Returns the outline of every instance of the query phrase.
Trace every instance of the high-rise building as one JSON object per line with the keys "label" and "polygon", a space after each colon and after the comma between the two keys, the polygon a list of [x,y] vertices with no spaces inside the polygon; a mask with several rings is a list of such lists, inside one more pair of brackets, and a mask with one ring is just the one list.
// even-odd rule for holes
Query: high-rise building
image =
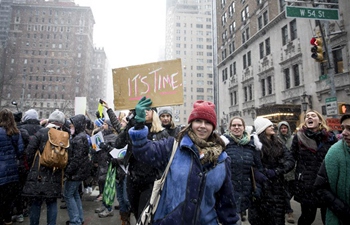
{"label": "high-rise building", "polygon": [[167,60],[181,58],[183,73],[184,105],[174,107],[174,119],[176,123],[187,124],[187,119],[192,109],[193,102],[197,100],[207,100],[214,101],[213,68],[213,50],[212,17],[212,1],[208,0],[201,1],[189,0],[167,0],[166,17],[166,44],[165,48],[166,52],[165,56]]}
{"label": "high-rise building", "polygon": [[[321,26],[315,19],[287,17],[285,10],[286,2],[282,0],[216,0],[217,49],[218,93],[219,122],[225,130],[230,117],[237,115],[241,116],[251,125],[256,116],[264,116],[277,123],[282,120],[287,120],[292,123],[293,129],[297,126],[302,112],[308,109],[314,109],[326,115],[326,99],[331,97],[332,88],[336,91],[335,96],[339,101],[348,99],[350,86],[349,65],[342,62],[349,62],[348,50],[349,46],[349,39],[345,31],[348,26],[348,16],[345,10],[349,9],[349,1],[339,1],[339,10],[340,19],[336,21],[325,20],[321,23],[327,26]],[[327,73],[328,61],[316,62],[311,56],[311,46],[310,41],[312,37],[320,37],[325,29],[328,36],[331,52],[334,75]],[[296,3],[292,6],[307,7],[314,7],[311,5]],[[330,7],[338,8],[336,5],[319,5],[320,8]],[[326,58],[326,49],[323,50]],[[332,31],[334,35],[329,35]]]}
{"label": "high-rise building", "polygon": [[[11,101],[17,101],[20,109],[24,111],[29,108],[35,108],[39,113],[40,118],[46,118],[53,110],[58,109],[70,116],[74,115],[75,97],[86,97],[89,104],[90,94],[103,97],[103,89],[96,88],[91,91],[90,81],[96,82],[95,77],[103,79],[106,57],[103,49],[94,49],[93,44],[93,29],[95,21],[90,7],[75,6],[74,1],[60,0],[47,1],[41,0],[29,0],[25,3],[13,3],[12,8],[10,27],[8,32],[4,75],[2,81],[2,87],[1,106],[11,106]],[[87,111],[96,105],[87,104]],[[101,74],[96,73],[101,66]],[[98,59],[93,58],[98,55]]]}

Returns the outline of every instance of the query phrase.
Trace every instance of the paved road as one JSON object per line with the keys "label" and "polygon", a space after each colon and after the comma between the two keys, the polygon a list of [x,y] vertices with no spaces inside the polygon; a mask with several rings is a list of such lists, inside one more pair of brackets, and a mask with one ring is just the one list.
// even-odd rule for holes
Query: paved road
{"label": "paved road", "polygon": [[[121,225],[121,222],[119,218],[119,211],[114,210],[114,216],[105,218],[99,218],[97,214],[94,212],[95,208],[99,207],[101,203],[99,202],[95,202],[94,200],[96,197],[96,190],[90,195],[84,194],[83,199],[83,205],[84,213],[85,225],[97,225],[108,224]],[[58,209],[58,214],[57,225],[65,225],[65,223],[68,219],[68,215],[66,209]],[[300,214],[300,206],[298,202],[292,201],[292,208],[294,209],[294,213],[296,221]],[[40,225],[46,224],[46,213],[45,204],[43,204],[41,216]],[[319,211],[318,212],[316,219],[312,225],[322,225],[322,223]],[[18,225],[29,225],[29,218],[25,216],[24,222],[20,224],[21,223],[12,223]],[[131,223],[132,225],[136,224],[134,217],[132,215]],[[248,221],[242,223],[242,225],[249,225]],[[286,225],[291,225],[291,224],[286,222]],[[59,200],[58,205],[62,204]]]}

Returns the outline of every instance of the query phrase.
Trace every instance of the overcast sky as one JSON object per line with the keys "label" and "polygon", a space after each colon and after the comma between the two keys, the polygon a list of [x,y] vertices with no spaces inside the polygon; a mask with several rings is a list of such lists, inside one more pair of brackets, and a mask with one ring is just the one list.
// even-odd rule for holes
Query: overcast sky
{"label": "overcast sky", "polygon": [[165,0],[77,0],[74,1],[81,6],[91,6],[95,20],[94,33],[94,43],[96,47],[104,47],[111,68],[115,68],[141,64],[159,61],[159,52],[164,48],[165,36]]}

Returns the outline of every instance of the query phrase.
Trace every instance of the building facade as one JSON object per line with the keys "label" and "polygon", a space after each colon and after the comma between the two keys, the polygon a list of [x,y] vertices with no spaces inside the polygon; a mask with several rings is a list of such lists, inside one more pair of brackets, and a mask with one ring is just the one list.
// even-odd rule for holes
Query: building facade
{"label": "building facade", "polygon": [[181,58],[183,72],[184,104],[180,106],[175,106],[173,118],[178,123],[183,124],[187,124],[187,119],[192,109],[193,102],[197,100],[205,100],[214,101],[213,53],[212,0],[204,0],[200,1],[192,0],[167,0],[166,9],[166,35],[165,58],[167,60]]}
{"label": "building facade", "polygon": [[[229,118],[236,115],[242,116],[251,125],[256,116],[264,116],[276,123],[282,120],[287,120],[293,123],[293,127],[297,126],[303,111],[311,108],[321,112],[326,118],[326,98],[336,97],[338,101],[348,102],[350,85],[349,66],[349,38],[346,31],[348,27],[348,17],[343,9],[349,9],[349,4],[346,0],[339,3],[340,20],[336,21],[325,21],[319,24],[313,19],[290,18],[286,17],[284,0],[216,0],[217,51],[218,104],[220,114],[219,123],[226,128]],[[331,52],[334,74],[329,74],[329,65],[327,61],[317,63],[311,56],[311,50],[310,38],[321,35],[321,26],[324,32],[324,24],[329,32],[338,33],[325,38],[330,40],[329,44]],[[333,88],[336,92],[335,96],[331,94]],[[279,107],[285,104],[289,107]],[[302,110],[302,105],[308,107]],[[303,7],[313,7],[309,6],[303,4]],[[334,5],[326,7],[338,7]]]}
{"label": "building facade", "polygon": [[[78,6],[72,1],[54,1],[32,0],[25,3],[13,3],[7,40],[7,44],[3,71],[1,105],[3,107],[10,107],[12,101],[16,101],[21,111],[31,108],[38,110],[40,118],[47,118],[53,110],[58,109],[62,111],[68,116],[74,115],[75,97],[87,97],[87,111],[91,108],[96,108],[96,104],[91,106],[90,94],[103,97],[103,89],[91,89],[91,82],[96,82],[95,77],[105,76],[105,64],[106,58],[103,49],[98,50],[93,47],[93,28],[95,23],[91,8]],[[93,58],[98,55],[98,59]]]}

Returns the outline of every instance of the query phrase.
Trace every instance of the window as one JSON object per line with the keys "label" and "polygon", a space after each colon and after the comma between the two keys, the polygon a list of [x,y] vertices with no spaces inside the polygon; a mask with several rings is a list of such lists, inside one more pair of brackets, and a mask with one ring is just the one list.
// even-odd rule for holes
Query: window
{"label": "window", "polygon": [[243,55],[243,69],[246,69],[247,68],[246,55]]}
{"label": "window", "polygon": [[228,10],[230,18],[231,16],[232,18],[234,11],[235,13],[235,2],[234,2],[229,6]]}
{"label": "window", "polygon": [[294,82],[294,86],[296,87],[300,85],[300,77],[299,68],[298,64],[294,65],[293,65],[292,69],[293,67]]}
{"label": "window", "polygon": [[252,100],[253,99],[253,95],[252,86],[253,85],[248,86],[249,98],[249,100]]}
{"label": "window", "polygon": [[250,66],[251,66],[251,52],[250,50],[247,54],[247,61],[248,59],[247,65]]}
{"label": "window", "polygon": [[282,45],[286,45],[288,41],[288,29],[287,25],[283,27],[282,28]]}
{"label": "window", "polygon": [[261,60],[264,56],[264,44],[262,41],[259,45],[259,48],[260,58]]}
{"label": "window", "polygon": [[268,11],[265,11],[263,14],[263,19],[264,25],[265,27],[268,23]]}
{"label": "window", "polygon": [[290,32],[291,40],[293,40],[297,38],[297,30],[296,19],[294,19],[294,20],[290,22]]}
{"label": "window", "polygon": [[236,75],[236,62],[233,62],[233,75]]}
{"label": "window", "polygon": [[265,79],[261,79],[261,84],[262,92],[262,96],[266,96],[265,82]]}
{"label": "window", "polygon": [[289,68],[287,68],[283,70],[283,72],[285,79],[285,87],[286,89],[290,89],[291,88],[291,84],[290,75]]}
{"label": "window", "polygon": [[267,78],[267,86],[268,94],[272,94],[272,77],[270,76],[268,77]]}
{"label": "window", "polygon": [[335,71],[335,73],[343,73],[344,71],[343,66],[342,49],[341,50],[339,46],[338,49],[332,51],[334,63]]}
{"label": "window", "polygon": [[224,68],[222,71],[222,81],[226,81],[228,77],[228,73],[227,68]]}
{"label": "window", "polygon": [[258,28],[259,30],[262,29],[263,25],[262,18],[262,16],[259,16],[258,19]]}
{"label": "window", "polygon": [[248,88],[246,87],[244,87],[244,98],[245,102],[248,101]]}
{"label": "window", "polygon": [[244,22],[249,18],[249,6],[247,5],[241,12],[241,21]]}
{"label": "window", "polygon": [[204,88],[197,88],[197,90],[196,88],[197,92],[203,93],[204,92]]}
{"label": "window", "polygon": [[271,53],[270,40],[268,37],[265,41],[265,47],[266,55],[272,54]]}
{"label": "window", "polygon": [[285,0],[279,0],[280,12],[284,11],[285,5],[286,5]]}

